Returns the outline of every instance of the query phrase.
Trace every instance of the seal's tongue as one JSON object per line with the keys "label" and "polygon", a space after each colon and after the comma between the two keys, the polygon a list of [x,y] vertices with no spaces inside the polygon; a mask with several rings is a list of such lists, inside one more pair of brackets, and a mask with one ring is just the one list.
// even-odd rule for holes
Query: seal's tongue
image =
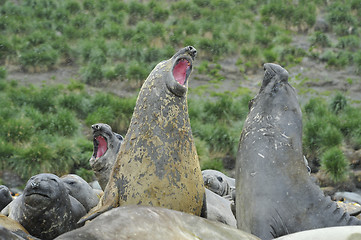
{"label": "seal's tongue", "polygon": [[98,146],[96,158],[101,157],[107,150],[107,143],[103,136],[99,136],[95,139],[98,141]]}
{"label": "seal's tongue", "polygon": [[190,67],[190,63],[185,59],[181,59],[174,68],[173,71],[173,75],[175,79],[179,84],[184,85],[186,80],[187,72],[189,75]]}

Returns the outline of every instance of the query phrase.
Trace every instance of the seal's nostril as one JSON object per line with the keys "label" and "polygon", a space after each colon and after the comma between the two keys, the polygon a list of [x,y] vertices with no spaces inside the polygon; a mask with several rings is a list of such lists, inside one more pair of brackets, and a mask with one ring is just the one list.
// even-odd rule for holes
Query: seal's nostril
{"label": "seal's nostril", "polygon": [[35,181],[32,181],[31,183],[31,187],[34,188],[35,188],[39,187],[40,183]]}
{"label": "seal's nostril", "polygon": [[97,124],[93,125],[92,124],[92,129],[96,130],[100,130],[100,126]]}
{"label": "seal's nostril", "polygon": [[193,59],[195,58],[197,54],[197,50],[192,46],[188,46],[187,49],[189,53]]}

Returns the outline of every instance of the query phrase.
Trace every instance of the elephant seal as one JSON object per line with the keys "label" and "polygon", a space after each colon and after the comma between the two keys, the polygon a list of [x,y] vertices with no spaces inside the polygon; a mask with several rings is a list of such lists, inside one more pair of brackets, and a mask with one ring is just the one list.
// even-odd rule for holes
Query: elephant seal
{"label": "elephant seal", "polygon": [[360,221],[341,210],[329,197],[325,197],[320,188],[312,181],[305,166],[302,150],[302,113],[298,103],[295,89],[288,82],[288,72],[278,65],[268,63],[264,65],[265,72],[262,85],[258,94],[250,103],[250,111],[245,121],[241,135],[236,162],[236,210],[237,228],[249,232],[263,239],[271,239],[295,232],[317,228],[346,225],[360,225]]}
{"label": "elephant seal", "polygon": [[78,223],[81,224],[114,207],[125,205],[143,205],[158,206],[190,213],[197,215],[206,214],[205,207],[205,191],[201,171],[189,120],[187,101],[187,93],[188,79],[192,69],[193,61],[196,55],[195,47],[188,46],[180,50],[171,58],[158,64],[149,75],[141,88],[127,133],[122,144],[109,181],[105,189],[104,194],[98,205]]}
{"label": "elephant seal", "polygon": [[118,154],[121,145],[123,141],[123,138],[120,134],[114,133],[109,125],[102,123],[98,123],[93,125],[92,124],[93,140],[93,145],[94,147],[93,154],[89,161],[90,165],[94,172],[103,191],[104,190],[111,174],[111,171]]}
{"label": "elephant seal", "polygon": [[60,178],[64,183],[67,189],[69,194],[80,202],[84,207],[87,212],[98,204],[99,200],[99,198],[97,194],[85,180],[79,176],[74,174],[69,174],[65,175]]}
{"label": "elephant seal", "polygon": [[202,173],[203,178],[205,187],[217,194],[221,196],[232,195],[232,193],[235,189],[235,179],[227,176],[221,172],[216,170],[208,169],[207,170],[203,170]]}
{"label": "elephant seal", "polygon": [[82,227],[64,234],[56,238],[56,240],[111,240],[116,239],[123,240],[127,239],[142,240],[185,239],[193,240],[206,239],[229,240],[231,239],[246,240],[259,240],[259,238],[230,226],[217,222],[212,221],[190,214],[160,207],[130,205],[116,208],[108,211]]}
{"label": "elephant seal", "polygon": [[304,240],[308,239],[327,240],[360,240],[361,238],[361,227],[359,226],[340,226],[336,227],[332,227],[316,229],[305,231],[295,233],[283,236],[275,239],[279,240]]}
{"label": "elephant seal", "polygon": [[11,193],[9,189],[9,188],[4,185],[0,185],[0,211],[4,209],[13,199],[11,195]]}
{"label": "elephant seal", "polygon": [[13,201],[9,210],[9,217],[20,223],[30,234],[41,239],[52,239],[63,233],[76,228],[76,223],[86,212],[81,203],[67,193],[66,187],[59,177],[53,174],[43,173],[34,176],[29,179],[24,189],[23,194]]}
{"label": "elephant seal", "polygon": [[235,217],[231,209],[231,205],[232,201],[229,199],[223,197],[206,188],[205,191],[206,195],[207,211],[207,219],[220,222],[236,228],[237,226]]}

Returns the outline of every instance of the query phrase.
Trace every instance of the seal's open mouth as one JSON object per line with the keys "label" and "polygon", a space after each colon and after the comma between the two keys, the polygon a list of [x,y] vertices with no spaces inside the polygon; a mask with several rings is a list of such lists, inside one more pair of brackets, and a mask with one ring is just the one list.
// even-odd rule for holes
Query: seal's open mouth
{"label": "seal's open mouth", "polygon": [[184,58],[179,58],[181,59],[178,59],[173,69],[173,74],[174,78],[179,84],[184,85],[185,85],[188,78],[192,70],[192,64],[188,60]]}
{"label": "seal's open mouth", "polygon": [[98,135],[100,136],[94,137],[93,143],[94,147],[94,151],[93,156],[96,158],[98,158],[104,155],[107,150],[108,150],[107,143],[106,139],[102,136]]}

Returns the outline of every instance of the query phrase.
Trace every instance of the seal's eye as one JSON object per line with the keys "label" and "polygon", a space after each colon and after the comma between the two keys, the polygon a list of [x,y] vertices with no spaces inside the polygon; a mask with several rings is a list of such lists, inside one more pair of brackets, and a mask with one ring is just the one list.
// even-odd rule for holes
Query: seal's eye
{"label": "seal's eye", "polygon": [[219,176],[217,178],[219,182],[223,182],[223,178]]}

